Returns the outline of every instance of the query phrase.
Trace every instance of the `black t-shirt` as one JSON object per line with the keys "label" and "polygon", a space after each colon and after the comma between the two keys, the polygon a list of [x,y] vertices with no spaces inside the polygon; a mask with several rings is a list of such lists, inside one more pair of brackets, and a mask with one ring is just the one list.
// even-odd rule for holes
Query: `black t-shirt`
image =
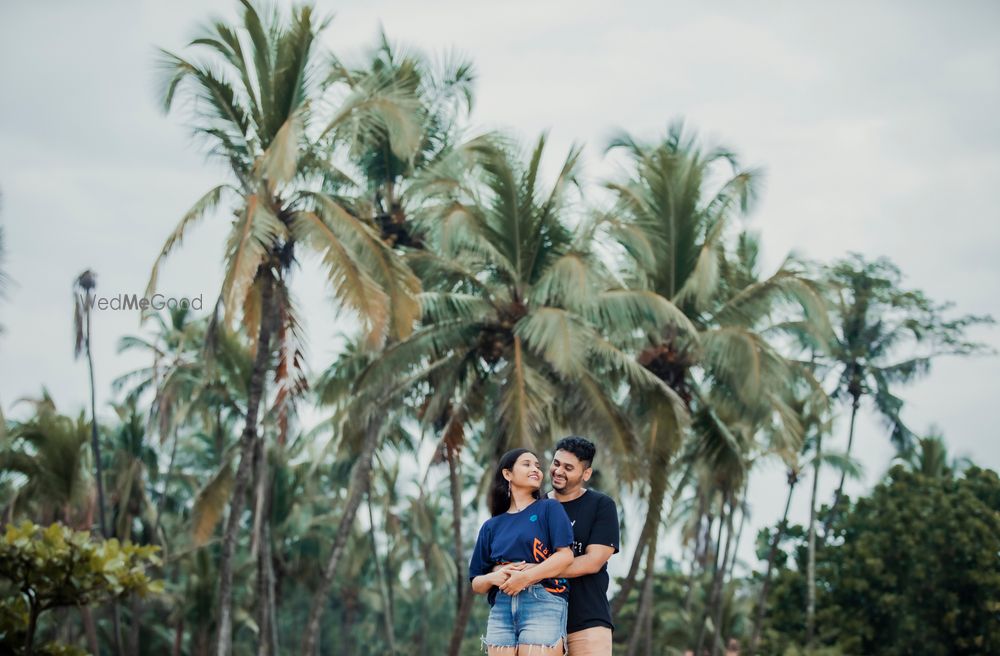
{"label": "black t-shirt", "polygon": [[[585,554],[587,546],[595,544],[613,547],[616,554],[619,549],[619,525],[616,505],[610,497],[593,490],[587,490],[583,495],[562,505],[573,525],[574,541],[572,546],[575,557]],[[606,563],[597,573],[570,579],[567,632],[571,633],[598,626],[604,626],[613,629],[610,607],[607,596],[609,577]]]}

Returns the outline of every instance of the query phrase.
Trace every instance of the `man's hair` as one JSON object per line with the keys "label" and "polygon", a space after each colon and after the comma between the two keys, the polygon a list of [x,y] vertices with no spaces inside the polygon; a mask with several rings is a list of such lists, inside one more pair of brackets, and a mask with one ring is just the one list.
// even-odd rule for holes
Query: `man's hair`
{"label": "man's hair", "polygon": [[594,444],[585,438],[578,436],[568,436],[560,440],[555,446],[554,451],[564,450],[576,456],[587,467],[591,466],[596,454],[596,448]]}

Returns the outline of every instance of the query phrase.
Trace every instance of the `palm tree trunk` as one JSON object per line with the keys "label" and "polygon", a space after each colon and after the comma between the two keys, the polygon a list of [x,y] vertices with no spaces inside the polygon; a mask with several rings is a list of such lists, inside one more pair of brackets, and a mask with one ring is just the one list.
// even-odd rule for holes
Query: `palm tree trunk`
{"label": "palm tree trunk", "polygon": [[726,577],[731,581],[735,571],[735,566],[738,559],[739,548],[741,543],[746,522],[747,510],[747,498],[749,483],[749,476],[748,476],[741,494],[739,506],[740,512],[740,521],[737,530],[735,543],[732,552],[732,557],[727,568]]}
{"label": "palm tree trunk", "polygon": [[[96,393],[94,367],[91,345],[91,312],[89,306],[85,309],[86,321],[85,349],[88,363],[90,390],[91,420],[91,445],[95,466],[97,497],[101,535],[106,540],[109,536],[105,512],[105,500],[103,482],[103,472],[96,414]],[[121,631],[118,604],[116,599],[111,605],[111,612],[113,627],[113,646],[116,654],[121,654]]]}
{"label": "palm tree trunk", "polygon": [[255,450],[257,489],[255,508],[255,517],[257,548],[257,602],[259,635],[258,656],[278,656],[276,626],[273,566],[270,536],[271,490],[271,479],[268,466],[268,456],[262,439],[257,439]]}
{"label": "palm tree trunk", "polygon": [[725,525],[725,499],[720,500],[719,528],[715,542],[714,555],[712,573],[712,580],[709,595],[706,597],[699,624],[699,632],[694,653],[701,655],[706,635],[707,620],[714,600],[715,583],[720,569],[720,559],[722,548],[722,536]]}
{"label": "palm tree trunk", "polygon": [[269,274],[265,274],[261,290],[261,316],[255,356],[249,384],[245,425],[240,441],[240,459],[238,464],[222,546],[219,569],[219,589],[218,596],[220,608],[218,634],[216,644],[216,656],[230,656],[232,644],[232,563],[246,495],[252,474],[253,456],[257,438],[257,423],[259,407],[263,394],[264,381],[269,367],[273,313],[273,281]]}
{"label": "palm tree trunk", "polygon": [[815,577],[816,533],[816,518],[817,512],[816,508],[820,467],[822,459],[822,435],[817,436],[817,444],[814,462],[814,472],[810,502],[810,513],[808,535],[807,591],[807,624],[806,629],[807,647],[812,648],[815,631],[816,592]]}
{"label": "palm tree trunk", "polygon": [[462,517],[463,513],[460,456],[458,451],[449,447],[445,447],[449,468],[449,476],[452,507],[452,514],[454,549],[454,558],[456,569],[456,617],[449,643],[448,656],[458,656],[465,631],[472,608],[472,595],[467,579],[462,534]]}
{"label": "palm tree trunk", "polygon": [[644,638],[644,656],[654,656],[653,651],[653,621],[655,613],[653,606],[654,598],[655,576],[650,590],[648,605],[648,609],[645,615],[642,630]]}
{"label": "palm tree trunk", "polygon": [[651,505],[647,514],[647,523],[652,516],[645,552],[646,563],[643,587],[640,595],[639,604],[634,631],[628,644],[628,656],[634,656],[639,646],[641,637],[645,634],[651,633],[654,578],[658,536],[661,520],[661,513],[666,487],[666,476],[658,476],[651,471],[650,491]]}
{"label": "palm tree trunk", "polygon": [[390,655],[394,656],[397,652],[395,638],[392,602],[387,587],[387,573],[381,565],[375,535],[375,527],[370,486],[367,495],[367,506],[369,517],[371,546],[375,569],[375,574],[378,581],[383,610],[383,621]]}
{"label": "palm tree trunk", "polygon": [[104,539],[109,538],[105,512],[105,502],[101,454],[96,416],[96,397],[94,367],[91,346],[91,315],[88,307],[86,311],[86,330],[85,347],[88,364],[90,388],[91,416],[91,446],[95,463],[96,483],[101,534]]}
{"label": "palm tree trunk", "polygon": [[[824,522],[823,532],[824,538],[828,535],[832,524],[835,519],[840,503],[846,478],[846,471],[842,470],[839,481],[830,510]],[[860,394],[852,396],[852,407],[846,455],[849,458],[851,454],[855,429],[855,422],[860,403]]]}
{"label": "palm tree trunk", "polygon": [[703,518],[707,518],[708,524],[704,531],[706,547],[703,551],[707,554],[707,545],[711,540],[711,533],[714,522],[714,514],[706,510],[706,502],[704,495],[698,494],[698,510],[695,539],[692,548],[691,568],[684,604],[684,617],[691,617],[695,589],[701,575],[708,569],[707,561],[702,556],[701,544],[703,532],[701,527]]}
{"label": "palm tree trunk", "polygon": [[634,551],[629,570],[614,598],[611,606],[613,618],[618,616],[631,591],[634,586],[642,558],[648,544],[650,533],[652,529],[651,514],[647,514],[647,516],[640,534]]}
{"label": "palm tree trunk", "polygon": [[337,567],[345,549],[360,503],[369,483],[373,456],[377,446],[383,418],[377,414],[367,421],[361,452],[352,472],[347,501],[337,529],[335,541],[321,579],[313,597],[302,646],[302,656],[315,656],[318,643],[321,619],[327,605],[327,600]]}
{"label": "palm tree trunk", "polygon": [[[667,481],[665,473],[654,468],[650,475],[650,489],[647,513],[632,560],[629,571],[617,593],[612,603],[612,617],[617,617],[626,601],[635,583],[643,553],[650,548],[655,555],[655,544],[662,513]],[[683,478],[673,495],[672,504],[676,502],[683,485]]]}
{"label": "palm tree trunk", "polygon": [[471,615],[474,599],[474,595],[470,593],[464,593],[458,612],[449,647],[449,656],[456,656],[460,653],[461,647],[468,621]]}
{"label": "palm tree trunk", "polygon": [[652,612],[652,605],[656,544],[655,534],[658,530],[654,527],[652,538],[646,551],[646,560],[644,578],[633,632],[629,640],[627,650],[627,656],[635,656],[644,633],[650,625],[648,619]]}
{"label": "palm tree trunk", "polygon": [[[179,439],[178,431],[175,426],[173,429],[173,443],[171,449],[171,453],[167,471],[164,478],[163,488],[157,503],[156,510],[156,515],[152,532],[154,541],[159,539],[159,529],[161,520],[167,497],[169,484],[172,477],[176,459],[177,450]],[[166,536],[164,536],[163,543],[166,547]]]}
{"label": "palm tree trunk", "polygon": [[749,656],[755,656],[761,634],[772,572],[781,540],[787,527],[787,521],[793,494],[798,478],[794,470],[790,470],[788,476],[788,492],[782,518],[770,542],[766,570],[755,611],[754,625],[748,651]]}
{"label": "palm tree trunk", "polygon": [[[712,642],[711,643],[710,654],[715,654],[721,638],[722,629],[721,625],[724,606],[724,592],[727,576],[727,570],[725,566],[718,574],[714,594],[715,611]],[[735,510],[733,499],[729,500],[729,512],[727,516],[727,535],[723,560],[724,565],[728,562],[732,539],[734,534],[733,525],[733,517]]]}

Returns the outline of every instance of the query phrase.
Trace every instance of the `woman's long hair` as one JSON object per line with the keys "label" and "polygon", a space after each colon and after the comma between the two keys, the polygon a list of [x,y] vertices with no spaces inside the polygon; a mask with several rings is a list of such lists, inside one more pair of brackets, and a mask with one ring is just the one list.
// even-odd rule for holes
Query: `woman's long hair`
{"label": "woman's long hair", "polygon": [[[525,448],[516,448],[505,453],[500,459],[495,471],[493,481],[488,498],[489,509],[492,516],[497,516],[507,512],[510,506],[509,482],[503,477],[503,470],[512,470],[515,463],[525,453],[534,453],[530,450]],[[537,499],[541,498],[540,488],[532,493],[533,498]]]}

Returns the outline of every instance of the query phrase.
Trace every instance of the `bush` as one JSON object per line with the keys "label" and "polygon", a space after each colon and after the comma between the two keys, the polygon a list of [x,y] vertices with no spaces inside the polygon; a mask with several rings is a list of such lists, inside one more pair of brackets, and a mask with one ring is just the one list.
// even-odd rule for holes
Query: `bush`
{"label": "bush", "polygon": [[39,618],[44,612],[61,607],[79,607],[102,603],[133,593],[141,595],[162,592],[162,583],[148,578],[146,567],[159,564],[158,547],[119,543],[116,539],[93,540],[88,532],[75,531],[57,523],[45,528],[26,521],[18,525],[7,525],[5,534],[0,541],[0,578],[8,580],[14,596],[0,601],[0,643],[13,653],[63,655],[82,653],[74,648],[51,643],[36,649],[34,643]]}

